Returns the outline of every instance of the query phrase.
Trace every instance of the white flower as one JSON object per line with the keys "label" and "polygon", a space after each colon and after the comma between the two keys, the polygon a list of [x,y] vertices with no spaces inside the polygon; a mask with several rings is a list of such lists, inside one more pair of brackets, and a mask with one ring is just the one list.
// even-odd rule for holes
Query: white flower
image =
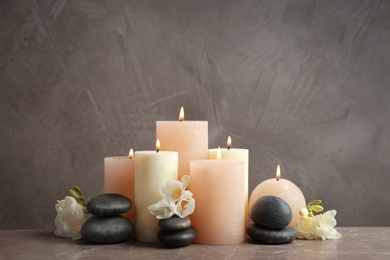
{"label": "white flower", "polygon": [[192,197],[193,195],[190,191],[185,189],[189,186],[190,181],[190,177],[188,175],[184,175],[181,182],[175,180],[167,182],[165,186],[160,189],[160,193],[162,197],[162,200],[148,207],[148,209],[156,218],[161,219],[166,219],[171,217],[175,214],[182,218],[183,218],[193,213],[195,208],[195,201]]}
{"label": "white flower", "polygon": [[324,240],[329,239],[337,239],[343,236],[334,228],[337,223],[335,218],[336,210],[330,210],[323,214],[317,215],[313,217],[303,216],[299,218],[296,229],[298,234],[298,238],[315,239],[320,239]]}
{"label": "white flower", "polygon": [[181,197],[182,192],[185,191],[185,190],[182,183],[178,181],[171,181],[167,182],[165,186],[164,186],[160,189],[160,193],[163,199],[167,200],[170,203],[176,203]]}
{"label": "white flower", "polygon": [[298,238],[314,239],[316,238],[317,222],[315,218],[306,216],[304,217],[300,217],[297,224],[297,228],[296,229],[298,234]]}
{"label": "white flower", "polygon": [[315,216],[319,226],[316,233],[318,239],[326,240],[327,239],[337,239],[342,237],[342,235],[335,229],[333,228],[335,227],[337,223],[335,217],[338,211],[334,210],[330,210],[322,214]]}
{"label": "white flower", "polygon": [[148,209],[152,215],[153,214],[158,219],[167,219],[173,216],[174,214],[174,207],[168,201],[163,199],[164,200],[159,201],[159,202],[148,207]]}
{"label": "white flower", "polygon": [[182,195],[178,202],[176,207],[175,210],[175,214],[182,218],[184,218],[193,213],[195,208],[195,201],[192,197],[193,194],[190,191],[186,190]]}
{"label": "white flower", "polygon": [[56,228],[55,235],[64,237],[77,239],[81,238],[81,228],[85,221],[84,211],[83,213],[82,206],[72,197],[66,195],[65,200],[57,201],[59,202],[55,206],[57,213],[55,221]]}

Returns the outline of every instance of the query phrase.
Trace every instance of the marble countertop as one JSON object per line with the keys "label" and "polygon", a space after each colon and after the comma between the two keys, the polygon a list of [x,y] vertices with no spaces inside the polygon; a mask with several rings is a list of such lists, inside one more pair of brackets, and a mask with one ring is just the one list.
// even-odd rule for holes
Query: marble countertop
{"label": "marble countertop", "polygon": [[119,244],[105,245],[97,245],[89,244],[81,240],[75,240],[56,237],[52,231],[38,230],[0,230],[0,259],[52,259],[56,258],[65,259],[121,259],[125,258],[138,259],[251,259],[328,259],[332,258],[343,259],[390,259],[390,227],[338,227],[337,230],[343,235],[342,239],[321,241],[295,240],[291,243],[282,245],[259,245],[248,242],[234,245],[226,245],[216,246],[192,244],[182,248],[168,248],[161,244],[148,244],[131,241]]}

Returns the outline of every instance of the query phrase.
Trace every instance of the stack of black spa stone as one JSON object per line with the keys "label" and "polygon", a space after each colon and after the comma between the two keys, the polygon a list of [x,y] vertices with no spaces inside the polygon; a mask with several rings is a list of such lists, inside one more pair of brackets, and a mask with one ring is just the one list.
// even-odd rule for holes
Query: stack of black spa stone
{"label": "stack of black spa stone", "polygon": [[181,218],[175,215],[170,218],[166,219],[160,219],[159,224],[161,229],[158,233],[158,239],[162,242],[170,246],[175,247],[180,247],[185,246],[191,244],[196,237],[196,233],[195,229],[191,226],[191,222],[189,217]]}
{"label": "stack of black spa stone", "polygon": [[133,231],[133,225],[130,220],[120,215],[127,212],[131,209],[132,205],[131,201],[126,197],[119,194],[101,194],[90,200],[87,205],[87,209],[89,213],[94,214],[84,224],[81,230],[82,239],[93,243],[106,244],[110,244],[123,242],[129,239]]}
{"label": "stack of black spa stone", "polygon": [[249,236],[255,243],[266,244],[280,244],[287,243],[293,240],[297,237],[296,231],[288,226],[292,218],[292,212],[290,207],[286,201],[276,196],[263,196],[255,201],[250,211],[250,217],[254,224],[249,224],[246,231]]}

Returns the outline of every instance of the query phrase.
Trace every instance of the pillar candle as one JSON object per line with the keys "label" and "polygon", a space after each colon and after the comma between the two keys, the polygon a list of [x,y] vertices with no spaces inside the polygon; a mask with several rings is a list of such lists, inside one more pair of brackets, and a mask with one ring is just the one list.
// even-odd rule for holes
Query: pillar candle
{"label": "pillar candle", "polygon": [[[231,137],[229,136],[227,143],[227,148],[222,148],[221,151],[221,159],[227,159],[240,160],[244,161],[245,165],[245,187],[244,191],[245,203],[245,208],[244,212],[245,216],[245,227],[247,226],[248,218],[248,185],[249,163],[249,150],[247,149],[231,148]],[[212,159],[216,158],[218,150],[218,148],[214,148],[216,149],[209,149],[208,152],[208,159]]]}
{"label": "pillar candle", "polygon": [[289,225],[290,227],[295,228],[297,222],[299,218],[299,209],[306,207],[306,202],[304,196],[302,192],[295,184],[288,180],[280,178],[280,167],[278,164],[276,178],[269,179],[264,181],[257,186],[253,191],[250,197],[249,206],[249,211],[256,200],[261,197],[267,195],[271,195],[279,197],[285,200],[289,205],[292,211],[292,219]]}
{"label": "pillar candle", "polygon": [[134,169],[135,161],[132,154],[130,154],[132,151],[131,149],[129,156],[125,156],[107,157],[104,160],[104,193],[113,193],[120,194],[130,199],[133,204],[131,210],[123,215],[129,219],[132,223],[136,223],[134,221]]}
{"label": "pillar candle", "polygon": [[163,186],[169,181],[173,180],[177,180],[178,175],[178,153],[176,152],[158,151],[136,151],[135,156],[136,160],[135,161],[135,237],[137,241],[144,242],[158,242],[157,234],[160,229],[158,223],[158,219],[149,212],[148,207],[149,206],[161,200],[160,189]]}
{"label": "pillar candle", "polygon": [[189,164],[191,160],[207,159],[208,147],[208,121],[184,121],[184,111],[182,107],[181,114],[183,116],[179,117],[179,121],[156,121],[156,136],[162,143],[161,149],[165,151],[177,151],[179,155],[178,178],[180,181],[183,175],[189,175]]}
{"label": "pillar candle", "polygon": [[197,232],[197,236],[194,242],[201,244],[234,244],[243,242],[245,237],[244,217],[245,201],[244,195],[245,183],[245,166],[243,161],[235,160],[195,160],[190,162],[191,191],[195,200],[195,210],[191,217],[191,223]]}

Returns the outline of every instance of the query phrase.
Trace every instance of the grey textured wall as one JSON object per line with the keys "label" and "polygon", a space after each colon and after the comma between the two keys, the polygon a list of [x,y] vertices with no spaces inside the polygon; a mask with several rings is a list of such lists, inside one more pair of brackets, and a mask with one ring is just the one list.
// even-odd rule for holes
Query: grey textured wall
{"label": "grey textured wall", "polygon": [[250,148],[250,191],[263,180],[274,177],[276,164],[282,163],[282,176],[296,183],[303,191],[307,200],[323,198],[325,209],[338,209],[337,219],[340,226],[390,226],[390,196],[388,188],[390,181],[390,1],[185,1],[129,1],[3,0],[0,4],[0,141],[0,194],[0,228],[54,228],[55,202],[66,195],[68,189],[76,184],[84,188],[91,198],[103,191],[103,157],[127,154],[130,147],[140,150],[154,149],[156,120],[177,120],[180,105],[184,105],[187,120],[209,120],[209,148],[225,144],[227,135],[231,134],[235,147]]}

